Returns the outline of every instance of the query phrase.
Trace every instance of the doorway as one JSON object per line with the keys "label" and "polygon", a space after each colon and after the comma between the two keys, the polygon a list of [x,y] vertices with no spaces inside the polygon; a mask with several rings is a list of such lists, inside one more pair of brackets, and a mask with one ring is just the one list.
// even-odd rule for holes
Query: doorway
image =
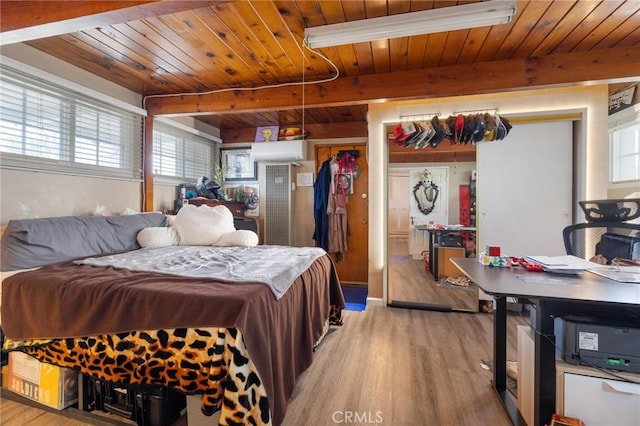
{"label": "doorway", "polygon": [[478,288],[470,282],[465,287],[462,280],[446,282],[447,275],[442,274],[436,280],[428,265],[429,234],[424,227],[432,224],[451,225],[460,223],[459,186],[464,185],[469,186],[475,166],[475,146],[440,144],[437,148],[407,149],[389,143],[387,162],[387,301],[388,305],[407,308],[450,311],[478,312]]}
{"label": "doorway", "polygon": [[341,153],[348,152],[355,155],[356,171],[353,172],[350,182],[350,189],[346,202],[346,211],[348,231],[347,238],[347,251],[339,253],[329,253],[334,261],[340,282],[345,284],[368,285],[368,242],[369,238],[368,219],[368,189],[369,183],[366,144],[350,144],[346,145],[315,145],[316,174],[326,161],[337,160]]}
{"label": "doorway", "polygon": [[[477,286],[470,284],[462,287],[461,280],[448,283],[444,274],[436,281],[428,266],[428,233],[420,228],[430,222],[441,224],[450,224],[457,223],[458,213],[457,187],[471,177],[476,162],[454,163],[432,163],[388,163],[388,225],[387,229],[388,299],[390,306],[430,310],[475,312],[478,308]],[[435,204],[439,206],[437,215],[425,214],[419,210],[413,192],[416,185],[416,175],[420,175],[425,169],[438,177],[433,178],[441,190]]]}

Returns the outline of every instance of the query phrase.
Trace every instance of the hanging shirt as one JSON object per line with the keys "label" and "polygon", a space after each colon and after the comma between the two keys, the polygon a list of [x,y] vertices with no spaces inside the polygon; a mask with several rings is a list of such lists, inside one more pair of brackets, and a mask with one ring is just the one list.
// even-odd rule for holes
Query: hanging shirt
{"label": "hanging shirt", "polygon": [[[329,230],[329,247],[328,251],[331,253],[344,253],[348,251],[347,239],[349,234],[348,227],[347,212],[348,194],[352,188],[351,174],[344,173],[338,162],[333,159],[330,164],[331,176],[331,190],[328,197],[327,210]],[[351,176],[347,181],[344,176]]]}
{"label": "hanging shirt", "polygon": [[329,250],[329,228],[327,212],[327,207],[331,184],[331,159],[324,161],[319,171],[313,186],[314,188],[314,212],[315,228],[313,238],[316,242],[317,246],[322,248],[328,252]]}

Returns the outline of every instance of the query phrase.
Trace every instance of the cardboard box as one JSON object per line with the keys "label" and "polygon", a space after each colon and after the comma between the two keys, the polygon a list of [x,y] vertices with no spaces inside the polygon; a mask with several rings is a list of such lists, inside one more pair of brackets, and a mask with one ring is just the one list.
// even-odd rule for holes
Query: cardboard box
{"label": "cardboard box", "polygon": [[4,365],[1,369],[2,379],[2,388],[8,388],[8,373],[9,369],[8,365]]}
{"label": "cardboard box", "polygon": [[450,261],[451,258],[465,258],[465,248],[449,247],[438,247],[438,276],[455,277],[465,276],[460,269],[452,263]]}
{"label": "cardboard box", "polygon": [[77,372],[68,368],[64,368],[43,363],[23,352],[9,352],[8,389],[22,396],[50,407],[61,410],[74,404],[78,401],[78,395]]}

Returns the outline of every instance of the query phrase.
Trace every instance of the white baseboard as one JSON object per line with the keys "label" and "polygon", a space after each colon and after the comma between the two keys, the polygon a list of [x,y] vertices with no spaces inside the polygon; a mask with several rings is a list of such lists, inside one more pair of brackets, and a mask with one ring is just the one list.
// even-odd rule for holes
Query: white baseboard
{"label": "white baseboard", "polygon": [[382,299],[382,298],[367,297],[366,301],[366,305],[369,306],[385,306],[385,304]]}

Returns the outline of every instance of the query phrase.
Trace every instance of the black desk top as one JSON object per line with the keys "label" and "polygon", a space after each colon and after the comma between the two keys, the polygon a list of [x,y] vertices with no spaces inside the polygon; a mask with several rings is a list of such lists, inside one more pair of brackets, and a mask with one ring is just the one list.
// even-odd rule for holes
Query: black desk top
{"label": "black desk top", "polygon": [[465,275],[479,286],[487,294],[499,296],[510,296],[537,299],[545,299],[571,302],[572,301],[617,304],[639,308],[640,304],[640,284],[617,282],[589,272],[583,272],[577,275],[561,274],[554,274],[543,272],[529,272],[521,267],[505,268],[482,266],[476,258],[452,258],[451,260]]}

